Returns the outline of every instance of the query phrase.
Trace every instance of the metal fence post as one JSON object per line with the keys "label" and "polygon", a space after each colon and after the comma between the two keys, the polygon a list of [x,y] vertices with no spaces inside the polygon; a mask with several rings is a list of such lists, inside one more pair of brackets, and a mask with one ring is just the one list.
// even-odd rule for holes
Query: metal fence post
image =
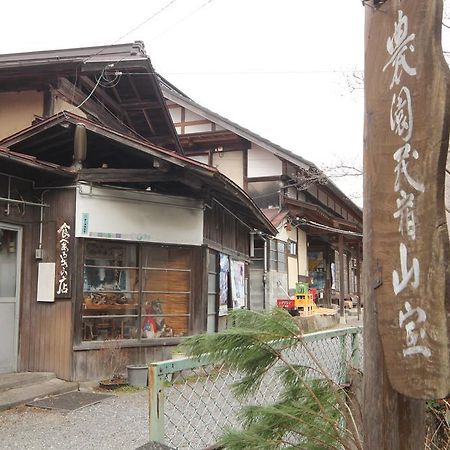
{"label": "metal fence post", "polygon": [[151,441],[162,443],[164,442],[164,388],[162,380],[158,372],[158,365],[150,365],[149,368],[148,379],[149,401],[149,437]]}
{"label": "metal fence post", "polygon": [[345,382],[347,378],[347,350],[346,341],[347,335],[341,335],[340,337],[339,335],[340,345],[340,376],[340,380],[341,382]]}
{"label": "metal fence post", "polygon": [[352,362],[352,366],[355,368],[360,368],[361,359],[359,341],[359,336],[361,332],[359,330],[358,332],[352,333],[351,336],[351,340]]}

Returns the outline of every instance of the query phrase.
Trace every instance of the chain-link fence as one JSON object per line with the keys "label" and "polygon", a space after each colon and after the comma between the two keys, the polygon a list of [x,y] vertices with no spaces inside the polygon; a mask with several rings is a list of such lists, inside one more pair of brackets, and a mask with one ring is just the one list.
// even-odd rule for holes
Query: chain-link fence
{"label": "chain-link fence", "polygon": [[[150,364],[149,374],[150,416],[150,440],[162,442],[179,449],[201,449],[214,445],[221,434],[224,427],[238,427],[237,414],[241,405],[232,392],[232,385],[240,379],[240,374],[224,366],[214,366],[193,358],[183,358]],[[306,377],[327,377],[340,384],[346,381],[347,370],[351,367],[362,368],[362,332],[361,328],[354,327],[313,333],[304,336],[299,345],[286,351],[284,357],[288,362],[306,367]],[[245,402],[248,403],[261,404],[275,402],[281,387],[281,383],[276,370],[272,369],[265,376],[257,393]]]}

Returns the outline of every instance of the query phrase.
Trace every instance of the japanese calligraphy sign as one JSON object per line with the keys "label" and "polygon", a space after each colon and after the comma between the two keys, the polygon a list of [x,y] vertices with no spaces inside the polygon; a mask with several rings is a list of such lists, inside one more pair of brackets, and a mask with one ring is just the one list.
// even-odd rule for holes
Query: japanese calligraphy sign
{"label": "japanese calligraphy sign", "polygon": [[[394,389],[406,396],[417,398],[442,398],[450,392],[449,355],[446,299],[449,295],[449,243],[444,204],[445,167],[448,147],[449,76],[440,45],[442,0],[388,0],[378,8],[367,8],[365,84],[366,88],[365,142],[365,219],[370,225],[365,237],[367,252],[364,256],[371,259],[369,266],[382,268],[382,282],[370,287],[374,293],[379,331],[389,379]],[[377,274],[367,274],[374,279]]]}
{"label": "japanese calligraphy sign", "polygon": [[60,298],[71,298],[71,227],[65,222],[63,222],[57,230],[57,240],[56,263],[56,276],[55,297]]}

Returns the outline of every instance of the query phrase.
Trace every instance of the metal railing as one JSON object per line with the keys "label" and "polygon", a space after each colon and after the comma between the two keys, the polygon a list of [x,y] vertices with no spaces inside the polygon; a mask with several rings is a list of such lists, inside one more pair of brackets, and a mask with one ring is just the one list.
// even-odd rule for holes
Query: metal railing
{"label": "metal railing", "polygon": [[[234,427],[239,426],[237,415],[241,405],[232,392],[231,385],[240,379],[241,375],[223,365],[214,365],[198,359],[190,358],[181,358],[149,364],[149,416],[150,440],[163,443],[179,449],[201,449],[214,445],[221,434],[224,427]],[[301,364],[308,368],[306,377],[318,377],[321,372],[337,383],[345,383],[349,367],[362,368],[362,329],[358,327],[347,328],[317,332],[304,335],[302,344],[286,350],[285,356],[294,364]],[[271,370],[265,376],[258,391],[247,403],[261,404],[276,401],[281,383],[275,370]]]}

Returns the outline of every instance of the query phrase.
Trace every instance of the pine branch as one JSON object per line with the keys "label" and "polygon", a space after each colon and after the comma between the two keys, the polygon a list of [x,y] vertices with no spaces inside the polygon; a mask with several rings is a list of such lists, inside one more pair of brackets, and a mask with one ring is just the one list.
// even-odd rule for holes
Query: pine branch
{"label": "pine branch", "polygon": [[[356,431],[356,425],[346,400],[351,400],[343,388],[329,378],[317,359],[307,347],[298,324],[286,311],[277,308],[269,313],[260,313],[244,310],[234,310],[230,318],[232,327],[220,333],[196,336],[187,339],[183,346],[187,353],[212,363],[226,364],[230,370],[236,370],[243,374],[243,378],[232,386],[233,391],[238,397],[247,398],[249,394],[257,392],[265,376],[270,370],[274,370],[281,383],[278,399],[269,405],[256,405],[243,407],[239,415],[243,425],[243,430],[228,430],[223,436],[223,444],[225,449],[267,449],[290,448],[316,449],[361,448],[359,435],[355,435],[348,429],[342,426],[343,418],[349,417]],[[317,368],[292,363],[287,357],[286,352],[299,346],[303,348]],[[307,377],[311,372],[319,374],[320,378],[314,379]],[[295,436],[299,444],[293,444],[288,438]],[[277,364],[283,365],[277,368]]]}

